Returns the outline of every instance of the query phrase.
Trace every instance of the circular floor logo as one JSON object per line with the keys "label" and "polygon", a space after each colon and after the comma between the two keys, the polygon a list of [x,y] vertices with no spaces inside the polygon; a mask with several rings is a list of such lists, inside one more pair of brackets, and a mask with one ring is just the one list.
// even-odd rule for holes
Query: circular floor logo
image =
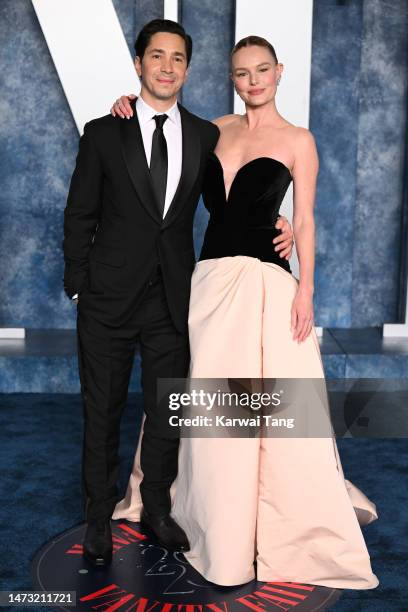
{"label": "circular floor logo", "polygon": [[341,596],[342,590],[312,585],[284,582],[260,582],[254,581],[235,587],[220,587],[208,582],[187,562],[182,553],[170,552],[156,543],[138,523],[112,520],[113,558],[111,565],[106,568],[95,568],[82,557],[82,542],[85,531],[85,524],[68,530],[42,547],[33,560],[32,565],[33,587],[37,590],[60,591],[76,591],[76,607],[59,606],[53,609],[113,612],[237,612],[272,612],[292,610],[304,612],[328,610]]}

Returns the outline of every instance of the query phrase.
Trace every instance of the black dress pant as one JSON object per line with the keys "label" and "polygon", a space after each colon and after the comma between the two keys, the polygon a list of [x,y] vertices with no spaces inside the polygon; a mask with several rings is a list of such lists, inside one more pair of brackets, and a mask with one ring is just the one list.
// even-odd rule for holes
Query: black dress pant
{"label": "black dress pant", "polygon": [[79,304],[77,324],[79,368],[84,409],[84,431],[82,473],[86,520],[110,518],[118,500],[117,482],[119,473],[120,420],[127,400],[129,382],[137,344],[140,343],[143,398],[146,417],[141,452],[141,464],[143,479],[140,488],[143,504],[147,512],[158,515],[170,512],[170,487],[177,474],[179,437],[168,424],[169,412],[157,403],[156,383],[158,378],[182,378],[187,376],[189,361],[188,335],[178,332],[172,322],[167,304],[162,278],[159,269],[157,275],[150,281],[145,294],[126,326],[116,329],[95,325],[82,316]]}

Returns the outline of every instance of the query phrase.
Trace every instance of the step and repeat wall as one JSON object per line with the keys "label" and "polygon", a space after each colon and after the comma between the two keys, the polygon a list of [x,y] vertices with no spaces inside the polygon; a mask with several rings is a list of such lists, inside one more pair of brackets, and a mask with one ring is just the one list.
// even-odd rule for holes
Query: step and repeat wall
{"label": "step and repeat wall", "polygon": [[[63,291],[62,223],[67,193],[83,123],[108,112],[112,101],[122,93],[138,92],[139,86],[133,67],[133,43],[142,24],[157,16],[178,19],[193,37],[194,47],[189,78],[180,100],[190,111],[209,119],[231,112],[242,112],[241,102],[234,94],[229,76],[229,54],[235,40],[252,33],[269,38],[285,68],[276,99],[279,112],[291,122],[312,129],[321,159],[315,212],[317,242],[315,288],[315,324],[326,327],[362,327],[401,322],[405,314],[405,279],[404,186],[407,177],[405,151],[407,117],[408,11],[405,0],[313,0],[181,0],[18,0],[2,0],[0,7],[0,157],[0,327],[53,328],[75,328],[76,310]],[[195,222],[195,241],[198,250],[208,217],[201,203]],[[291,197],[286,198],[282,212],[291,219]],[[296,258],[290,263],[297,276]]]}

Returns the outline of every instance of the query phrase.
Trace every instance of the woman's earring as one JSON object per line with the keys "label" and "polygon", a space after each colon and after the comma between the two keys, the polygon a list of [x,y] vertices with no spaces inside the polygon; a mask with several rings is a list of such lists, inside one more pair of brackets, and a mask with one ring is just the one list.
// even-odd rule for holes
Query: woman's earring
{"label": "woman's earring", "polygon": [[277,85],[279,85],[280,84],[281,76],[279,76],[277,80]]}

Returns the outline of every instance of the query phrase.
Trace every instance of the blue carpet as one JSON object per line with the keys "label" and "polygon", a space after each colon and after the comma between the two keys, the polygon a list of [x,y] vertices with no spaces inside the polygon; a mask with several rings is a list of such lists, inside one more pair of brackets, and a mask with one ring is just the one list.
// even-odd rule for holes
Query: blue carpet
{"label": "blue carpet", "polygon": [[[53,536],[83,521],[80,480],[80,462],[82,443],[82,404],[78,395],[66,394],[0,394],[0,428],[1,436],[0,457],[2,474],[0,484],[0,535],[2,546],[0,561],[0,590],[31,589],[30,564],[35,552]],[[408,444],[406,439],[338,439],[339,449],[346,477],[359,487],[377,504],[379,520],[363,529],[374,570],[380,581],[380,587],[370,591],[345,591],[341,599],[332,609],[338,611],[398,611],[407,609],[408,589],[407,546],[408,519],[407,504]],[[124,492],[131,469],[141,418],[141,396],[132,393],[122,422],[120,490]]]}

